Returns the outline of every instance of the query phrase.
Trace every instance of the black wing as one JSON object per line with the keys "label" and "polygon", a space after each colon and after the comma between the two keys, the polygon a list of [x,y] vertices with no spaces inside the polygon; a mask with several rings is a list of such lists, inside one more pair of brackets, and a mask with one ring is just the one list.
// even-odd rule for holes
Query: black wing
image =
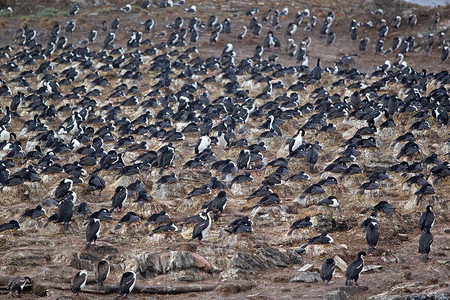
{"label": "black wing", "polygon": [[202,232],[207,228],[209,224],[209,220],[208,219],[198,222],[194,228],[192,236],[192,239],[199,238],[203,238],[203,236],[201,236]]}

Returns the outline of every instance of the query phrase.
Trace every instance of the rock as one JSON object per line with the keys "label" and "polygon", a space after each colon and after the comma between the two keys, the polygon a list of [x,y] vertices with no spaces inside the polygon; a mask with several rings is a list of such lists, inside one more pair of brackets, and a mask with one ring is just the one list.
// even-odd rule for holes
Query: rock
{"label": "rock", "polygon": [[255,287],[255,284],[250,282],[244,281],[238,281],[240,282],[219,284],[215,290],[223,294],[228,295],[235,294],[248,291]]}
{"label": "rock", "polygon": [[314,245],[309,245],[306,247],[305,248],[306,253],[310,255],[317,256],[323,255],[328,253],[335,252],[336,245],[332,244],[312,244]]}
{"label": "rock", "polygon": [[236,184],[234,184],[232,185],[230,190],[232,195],[240,197],[248,196],[249,195],[253,192],[255,188],[254,185],[248,182],[244,182],[246,183]]}
{"label": "rock", "polygon": [[257,252],[257,254],[261,259],[262,261],[266,263],[266,269],[270,269],[274,267],[287,267],[290,263],[290,261],[288,257],[279,250],[277,249],[266,246],[262,246]]}
{"label": "rock", "polygon": [[[178,271],[191,269],[200,270],[211,273],[212,267],[211,263],[207,259],[200,255],[189,251],[172,251],[169,253],[147,253],[138,260],[138,268],[145,278],[155,277],[162,274],[166,274],[172,271]],[[191,278],[193,273],[185,275],[190,281],[200,280]]]}
{"label": "rock", "polygon": [[329,292],[323,295],[323,299],[324,298],[328,300],[346,300],[348,299],[345,292],[341,290],[336,290]]}
{"label": "rock", "polygon": [[293,250],[289,249],[286,249],[286,255],[287,255],[289,259],[291,264],[302,264],[304,263],[302,257]]}
{"label": "rock", "polygon": [[174,281],[175,280],[187,282],[194,282],[204,280],[206,280],[208,277],[204,275],[204,273],[197,272],[199,271],[195,269],[189,269],[187,270],[183,270],[178,272],[174,272],[171,274]]}
{"label": "rock", "polygon": [[382,267],[381,265],[365,265],[362,270],[362,272],[368,272],[379,271],[383,268]]}
{"label": "rock", "polygon": [[366,286],[346,286],[338,288],[343,291],[348,295],[353,295],[361,292],[364,291],[368,290],[368,287]]}
{"label": "rock", "polygon": [[[318,215],[311,217],[311,220],[314,225],[315,230],[319,231],[317,232],[329,231],[333,229],[333,224],[337,224],[336,223],[330,216],[322,214],[318,214]],[[323,198],[322,196],[321,200]]]}
{"label": "rock", "polygon": [[296,197],[293,202],[299,204],[301,208],[306,208],[317,203],[318,202],[322,199],[323,199],[323,195],[322,194],[308,195],[303,195],[301,194]]}
{"label": "rock", "polygon": [[371,156],[366,158],[369,158],[367,159],[366,159],[364,164],[360,167],[364,169],[364,172],[370,173],[378,171],[380,171],[383,169],[389,169],[390,166],[398,162],[395,158],[395,157],[388,155],[381,155],[375,151],[366,151],[364,152]]}
{"label": "rock", "polygon": [[310,283],[317,282],[321,281],[320,274],[317,272],[302,272],[297,276],[289,280],[292,282],[305,282]]}
{"label": "rock", "polygon": [[410,298],[406,295],[387,295],[387,292],[385,292],[383,293],[369,297],[367,300],[405,300]]}
{"label": "rock", "polygon": [[279,206],[272,206],[264,207],[266,206],[261,206],[252,210],[250,217],[254,223],[256,227],[259,226],[268,226],[273,227],[278,226],[287,221],[287,215],[286,211]]}
{"label": "rock", "polygon": [[307,271],[313,267],[313,265],[311,264],[306,264],[299,269],[300,272],[304,272]]}
{"label": "rock", "polygon": [[335,256],[334,258],[336,265],[340,270],[345,272],[348,266],[346,262],[341,258],[339,256]]}
{"label": "rock", "polygon": [[398,233],[398,239],[401,241],[408,241],[408,236],[409,235],[405,234]]}
{"label": "rock", "polygon": [[42,297],[46,297],[47,295],[47,287],[39,283],[35,282],[33,282],[32,293],[37,296]]}
{"label": "rock", "polygon": [[[255,254],[240,252],[233,255],[230,262],[232,266],[228,266],[226,270],[221,273],[221,278],[224,279],[239,279],[237,278],[245,279],[249,278],[249,275],[253,275],[265,270],[270,270],[274,268],[285,267],[291,264],[297,263],[299,261],[295,253],[290,253],[290,255],[284,254],[278,249],[266,246],[262,246]],[[293,256],[294,254],[294,258],[290,258]]]}

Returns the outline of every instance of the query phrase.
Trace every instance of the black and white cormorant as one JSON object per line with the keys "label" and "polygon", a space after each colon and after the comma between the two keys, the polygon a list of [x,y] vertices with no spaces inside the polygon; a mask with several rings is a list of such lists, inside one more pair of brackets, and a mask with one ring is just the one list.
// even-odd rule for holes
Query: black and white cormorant
{"label": "black and white cormorant", "polygon": [[208,209],[206,213],[206,219],[202,220],[196,224],[193,231],[191,240],[198,239],[202,244],[202,241],[207,235],[210,229],[212,223],[211,216],[211,210]]}
{"label": "black and white cormorant", "polygon": [[21,298],[21,293],[26,284],[31,282],[31,278],[29,277],[14,277],[9,280],[7,287],[9,292],[8,294],[8,298],[9,298],[13,297],[15,292],[17,292],[19,298],[20,296]]}
{"label": "black and white cormorant", "polygon": [[296,229],[305,228],[313,226],[313,223],[311,222],[311,218],[308,216],[303,219],[298,220],[292,223],[289,230],[286,235],[291,235],[294,230]]}
{"label": "black and white cormorant", "polygon": [[73,181],[70,179],[64,179],[62,180],[61,180],[55,191],[55,197],[58,199],[62,199],[67,192],[72,190],[73,185]]}
{"label": "black and white cormorant", "polygon": [[236,164],[238,169],[248,169],[251,159],[251,154],[250,150],[246,149],[242,149],[237,159]]}
{"label": "black and white cormorant", "polygon": [[119,283],[118,292],[120,294],[113,299],[117,300],[124,297],[126,298],[132,291],[135,285],[136,281],[136,276],[135,272],[131,271],[130,271],[123,273],[121,279]]}
{"label": "black and white cormorant", "polygon": [[336,197],[334,196],[330,196],[324,199],[323,199],[316,204],[319,205],[324,205],[335,208],[338,207],[339,207],[339,203]]}
{"label": "black and white cormorant", "polygon": [[327,231],[325,231],[319,236],[317,236],[312,238],[305,244],[300,247],[304,249],[305,248],[309,245],[316,244],[330,244],[334,242],[333,238],[329,235]]}
{"label": "black and white cormorant", "polygon": [[64,199],[60,201],[58,208],[57,218],[57,222],[60,222],[64,224],[64,230],[68,231],[69,227],[69,224],[73,215],[73,211],[74,203],[69,199]]}
{"label": "black and white cormorant", "polygon": [[108,278],[110,271],[110,264],[108,260],[104,259],[102,259],[97,265],[97,267],[95,271],[95,276],[97,283],[97,290],[101,290],[103,286],[104,281]]}
{"label": "black and white cormorant", "polygon": [[99,236],[100,230],[100,220],[95,218],[93,218],[89,220],[86,230],[86,243],[85,250],[88,250],[92,242],[94,245]]}
{"label": "black and white cormorant", "polygon": [[213,211],[214,213],[214,220],[217,221],[220,214],[222,214],[226,206],[227,202],[227,196],[225,191],[221,190],[214,199],[203,205],[202,206],[203,209],[207,209]]}
{"label": "black and white cormorant", "polygon": [[431,229],[434,224],[435,218],[435,216],[432,210],[432,206],[431,205],[427,205],[426,210],[421,216],[419,220],[419,227],[421,230],[422,231],[426,231],[430,229]]}
{"label": "black and white cormorant", "polygon": [[19,223],[15,220],[12,220],[7,223],[1,224],[0,225],[0,232],[6,231],[9,230],[15,230],[20,229],[20,227]]}
{"label": "black and white cormorant", "polygon": [[120,229],[121,228],[123,223],[127,223],[128,224],[139,221],[140,220],[139,216],[134,212],[130,211],[120,219],[118,223],[114,228],[114,230]]}
{"label": "black and white cormorant", "polygon": [[167,232],[177,231],[178,229],[175,224],[171,221],[168,222],[168,223],[161,225],[152,230],[152,231],[150,235],[151,236],[154,234],[158,233],[162,233]]}
{"label": "black and white cormorant", "polygon": [[77,272],[71,281],[71,292],[77,295],[82,291],[86,284],[87,280],[87,272],[83,270],[78,272]]}
{"label": "black and white cormorant", "polygon": [[99,191],[101,195],[102,190],[105,188],[106,184],[105,185],[105,180],[97,174],[92,174],[88,182],[88,191]]}
{"label": "black and white cormorant", "polygon": [[118,211],[122,211],[122,208],[127,199],[128,195],[128,190],[123,186],[118,186],[115,191],[115,193],[112,198],[112,207],[110,211],[111,213],[117,208]]}
{"label": "black and white cormorant", "polygon": [[325,261],[322,265],[320,272],[320,276],[322,280],[325,285],[328,285],[332,278],[335,272],[335,268],[336,266],[335,262],[333,258],[329,258],[325,260]]}
{"label": "black and white cormorant", "polygon": [[433,236],[431,232],[430,233],[430,228],[427,228],[426,231],[423,231],[420,238],[419,243],[419,253],[422,254],[423,261],[426,261],[428,258],[428,254],[429,254],[431,250],[431,246],[433,242]]}
{"label": "black and white cormorant", "polygon": [[368,249],[368,253],[370,254],[377,244],[379,240],[380,231],[379,230],[379,225],[377,221],[376,220],[372,220],[368,225],[366,228],[366,240],[368,244],[369,248]]}
{"label": "black and white cormorant", "polygon": [[38,218],[46,213],[45,209],[40,205],[37,205],[36,208],[28,209],[22,214],[20,219],[17,221],[22,222],[28,217],[32,219],[34,219]]}
{"label": "black and white cormorant", "polygon": [[345,273],[346,280],[345,285],[352,285],[353,280],[357,286],[358,286],[357,282],[359,278],[359,276],[362,270],[364,265],[364,261],[363,256],[367,255],[366,254],[365,252],[359,252],[357,255],[357,259],[356,259],[349,264]]}

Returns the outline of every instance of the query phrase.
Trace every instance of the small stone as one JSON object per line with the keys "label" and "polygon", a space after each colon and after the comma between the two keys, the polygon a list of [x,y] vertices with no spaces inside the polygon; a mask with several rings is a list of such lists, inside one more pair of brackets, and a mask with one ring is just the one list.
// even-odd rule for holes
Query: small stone
{"label": "small stone", "polygon": [[409,239],[407,234],[403,234],[399,233],[398,235],[398,239],[401,241],[408,241],[408,239]]}
{"label": "small stone", "polygon": [[380,265],[365,265],[363,268],[362,272],[367,272],[378,271],[382,269],[382,266]]}
{"label": "small stone", "polygon": [[450,228],[445,228],[444,231],[444,233],[449,234],[450,232]]}
{"label": "small stone", "polygon": [[348,266],[346,262],[341,258],[339,256],[335,256],[334,259],[337,267],[341,270],[345,272],[347,270],[347,266]]}
{"label": "small stone", "polygon": [[34,282],[33,284],[32,293],[37,296],[42,297],[48,296],[47,295],[47,290],[46,286],[44,286],[38,283]]}
{"label": "small stone", "polygon": [[293,282],[304,282],[311,283],[318,282],[321,280],[320,276],[318,272],[305,272],[301,273],[297,276],[291,279],[290,281]]}
{"label": "small stone", "polygon": [[287,255],[289,259],[291,264],[296,264],[300,265],[304,263],[302,258],[298,252],[297,254],[294,250],[288,249],[286,249],[286,255]]}
{"label": "small stone", "polygon": [[323,295],[324,298],[328,300],[346,300],[348,299],[344,291],[340,290],[335,290],[333,291],[332,291]]}
{"label": "small stone", "polygon": [[306,264],[299,269],[300,272],[304,272],[307,271],[313,267],[313,265],[311,264]]}
{"label": "small stone", "polygon": [[403,274],[403,277],[407,280],[412,280],[412,273],[411,272],[407,272]]}
{"label": "small stone", "polygon": [[343,291],[348,295],[353,295],[361,292],[364,291],[368,290],[368,287],[366,286],[346,286],[338,288]]}

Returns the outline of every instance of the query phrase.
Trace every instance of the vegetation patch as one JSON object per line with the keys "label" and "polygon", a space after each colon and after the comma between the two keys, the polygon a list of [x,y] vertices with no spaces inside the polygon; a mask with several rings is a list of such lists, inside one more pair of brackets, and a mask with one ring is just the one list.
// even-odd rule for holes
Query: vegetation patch
{"label": "vegetation patch", "polygon": [[39,11],[36,16],[37,18],[50,17],[59,17],[63,16],[68,15],[68,12],[64,10],[57,9],[57,8],[48,7]]}
{"label": "vegetation patch", "polygon": [[104,6],[106,7],[102,7],[97,10],[97,13],[100,14],[107,14],[113,11],[114,9],[113,7],[109,6]]}

